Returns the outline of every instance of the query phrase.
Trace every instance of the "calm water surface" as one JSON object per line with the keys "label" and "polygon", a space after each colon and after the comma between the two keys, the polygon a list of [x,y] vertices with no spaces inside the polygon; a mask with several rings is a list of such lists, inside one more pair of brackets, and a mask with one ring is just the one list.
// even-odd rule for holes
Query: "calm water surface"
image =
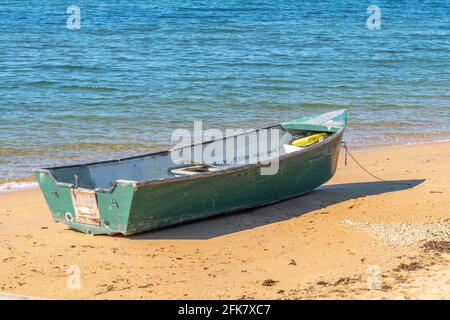
{"label": "calm water surface", "polygon": [[[171,132],[177,128],[192,128],[193,120],[203,120],[207,126],[221,128],[266,126],[294,118],[342,108],[348,108],[350,121],[345,140],[353,147],[450,139],[450,1],[371,1],[381,8],[381,30],[369,30],[366,25],[368,3],[364,1],[166,1],[20,1],[6,1],[0,3],[0,180],[29,176],[32,167],[74,163],[133,155],[169,145]],[[81,30],[66,29],[67,7],[76,3],[81,9]]]}

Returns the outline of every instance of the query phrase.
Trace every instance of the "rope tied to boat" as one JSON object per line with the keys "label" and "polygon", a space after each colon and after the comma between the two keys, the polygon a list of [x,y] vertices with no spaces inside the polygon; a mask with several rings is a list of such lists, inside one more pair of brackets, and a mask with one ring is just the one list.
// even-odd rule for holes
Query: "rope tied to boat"
{"label": "rope tied to boat", "polygon": [[374,178],[380,181],[390,183],[398,184],[398,182],[388,181],[381,178],[375,175],[368,170],[362,165],[359,163],[348,149],[347,143],[343,141],[341,142],[341,146],[345,151],[345,157],[344,162],[346,167],[348,162],[347,159],[347,155],[350,156],[361,169]]}

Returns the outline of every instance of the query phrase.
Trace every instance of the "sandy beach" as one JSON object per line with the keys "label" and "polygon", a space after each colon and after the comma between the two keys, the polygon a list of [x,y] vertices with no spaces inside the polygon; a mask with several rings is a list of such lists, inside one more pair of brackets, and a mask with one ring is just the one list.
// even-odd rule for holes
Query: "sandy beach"
{"label": "sandy beach", "polygon": [[[355,157],[370,171],[390,182],[377,181],[362,170],[350,159],[345,167],[342,154],[336,175],[327,184],[304,196],[269,206],[127,237],[90,236],[68,229],[65,225],[53,222],[39,189],[0,194],[0,292],[55,299],[350,299],[450,299],[450,142],[405,146],[355,153]],[[73,275],[80,271],[79,286],[73,286]]]}

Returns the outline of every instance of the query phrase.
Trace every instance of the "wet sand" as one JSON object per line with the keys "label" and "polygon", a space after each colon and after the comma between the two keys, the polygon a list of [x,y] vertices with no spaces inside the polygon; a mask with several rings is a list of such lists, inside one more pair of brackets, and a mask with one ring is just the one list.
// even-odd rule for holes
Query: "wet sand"
{"label": "wet sand", "polygon": [[345,167],[342,155],[336,176],[324,186],[304,196],[273,205],[129,237],[90,236],[68,229],[65,225],[53,222],[39,189],[0,194],[0,292],[48,298],[99,299],[217,299],[363,299],[450,299],[450,143],[436,143],[354,153],[358,160],[374,174],[396,183],[377,181],[364,172],[350,159]]}

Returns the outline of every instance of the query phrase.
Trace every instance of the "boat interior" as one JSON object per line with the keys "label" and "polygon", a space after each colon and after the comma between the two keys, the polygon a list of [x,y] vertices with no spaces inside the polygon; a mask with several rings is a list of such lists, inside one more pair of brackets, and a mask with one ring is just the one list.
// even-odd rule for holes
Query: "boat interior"
{"label": "boat interior", "polygon": [[300,126],[298,122],[287,123],[262,129],[249,131],[219,139],[195,144],[177,146],[169,150],[145,155],[109,161],[61,167],[42,169],[50,173],[59,184],[74,186],[76,188],[104,190],[111,190],[118,180],[140,182],[157,181],[214,172],[246,165],[262,163],[276,157],[308,148],[327,139],[340,130],[342,126],[323,125],[323,121],[320,125],[304,125],[308,122],[303,121]]}
{"label": "boat interior", "polygon": [[47,169],[59,183],[74,184],[77,188],[96,189],[109,189],[119,180],[124,180],[140,182],[145,181],[154,181],[217,171],[249,164],[257,164],[288,153],[298,151],[304,148],[291,145],[290,142],[295,138],[310,136],[318,132],[287,129],[276,127],[268,128],[193,145],[176,147],[167,151],[140,156],[110,161]]}

